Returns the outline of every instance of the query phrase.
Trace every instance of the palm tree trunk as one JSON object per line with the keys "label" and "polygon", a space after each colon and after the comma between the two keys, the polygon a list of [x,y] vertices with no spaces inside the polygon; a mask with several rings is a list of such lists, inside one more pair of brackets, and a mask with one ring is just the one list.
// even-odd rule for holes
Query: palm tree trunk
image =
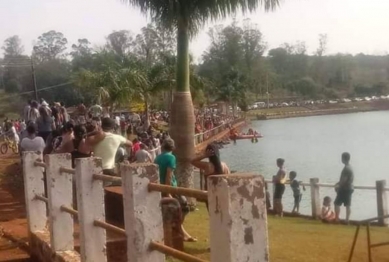
{"label": "palm tree trunk", "polygon": [[177,167],[175,172],[179,185],[183,187],[193,187],[193,167],[190,162],[194,155],[195,150],[194,139],[194,122],[195,124],[193,105],[190,91],[189,74],[189,45],[188,24],[186,18],[182,15],[178,20],[177,43],[177,78],[176,82],[177,84],[173,99],[171,115],[170,130],[171,135],[175,142],[175,153],[177,160]]}

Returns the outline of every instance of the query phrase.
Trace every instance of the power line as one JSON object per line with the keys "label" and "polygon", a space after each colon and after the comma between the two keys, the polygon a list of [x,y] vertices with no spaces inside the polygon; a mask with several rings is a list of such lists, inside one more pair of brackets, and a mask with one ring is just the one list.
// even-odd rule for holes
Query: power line
{"label": "power line", "polygon": [[[59,87],[68,85],[73,83],[75,82],[66,82],[68,83],[63,83],[56,85],[43,88],[37,90],[37,92],[43,91]],[[5,99],[7,99],[20,96],[22,95],[34,93],[34,91],[29,91],[27,92],[19,93],[14,95],[10,95],[5,97],[1,97],[0,100]]]}

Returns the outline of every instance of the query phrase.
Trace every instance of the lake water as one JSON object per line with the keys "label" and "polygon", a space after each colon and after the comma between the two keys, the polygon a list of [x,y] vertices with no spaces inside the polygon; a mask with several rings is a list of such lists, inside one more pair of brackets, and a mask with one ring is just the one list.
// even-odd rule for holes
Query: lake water
{"label": "lake water", "polygon": [[[250,140],[238,140],[236,145],[232,144],[226,146],[221,151],[222,160],[228,164],[231,170],[255,172],[261,174],[268,180],[278,171],[275,163],[277,158],[284,158],[287,171],[296,171],[298,180],[308,182],[310,178],[318,177],[322,183],[336,183],[339,179],[340,173],[343,167],[341,160],[341,154],[346,151],[351,154],[351,162],[355,176],[354,185],[375,185],[375,181],[386,179],[389,184],[389,111],[295,118],[251,122],[251,127],[260,132],[265,136],[254,145]],[[353,196],[351,219],[360,219],[373,217],[377,215],[375,190],[355,190]],[[303,192],[303,197],[300,207],[300,212],[304,214],[311,214],[310,197],[310,188],[307,186],[307,191]],[[287,185],[283,201],[285,210],[290,211],[293,206],[292,192],[289,185]],[[334,199],[336,195],[333,188],[321,188],[320,193],[321,198],[327,195]],[[345,211],[342,207],[341,216],[344,217]],[[272,192],[272,186],[269,186],[269,191]]]}

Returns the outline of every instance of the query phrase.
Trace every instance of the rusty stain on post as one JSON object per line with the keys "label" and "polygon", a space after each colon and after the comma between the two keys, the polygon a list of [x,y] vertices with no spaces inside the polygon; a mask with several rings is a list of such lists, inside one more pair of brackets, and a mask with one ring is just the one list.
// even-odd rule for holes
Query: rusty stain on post
{"label": "rusty stain on post", "polygon": [[158,251],[166,255],[168,255],[174,258],[181,260],[185,262],[207,262],[207,261],[177,250],[169,247],[163,244],[153,241],[151,241],[150,245],[150,249]]}
{"label": "rusty stain on post", "polygon": [[169,185],[164,185],[153,183],[149,183],[148,187],[149,191],[157,191],[162,193],[175,195],[179,195],[196,198],[198,200],[206,201],[208,200],[208,196],[207,191],[186,188],[167,186]]}

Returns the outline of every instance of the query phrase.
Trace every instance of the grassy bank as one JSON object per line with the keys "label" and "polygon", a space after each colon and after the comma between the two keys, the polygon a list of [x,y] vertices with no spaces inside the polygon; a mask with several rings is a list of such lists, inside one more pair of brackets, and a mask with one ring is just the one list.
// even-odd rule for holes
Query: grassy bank
{"label": "grassy bank", "polygon": [[[332,262],[347,261],[353,237],[356,229],[354,226],[332,225],[324,224],[319,221],[307,220],[299,218],[275,218],[269,215],[268,224],[270,244],[270,261],[275,262]],[[209,225],[208,214],[204,206],[200,204],[199,211],[190,213],[187,218],[185,223],[185,227],[189,233],[198,238],[198,243],[185,243],[185,251],[196,256],[206,260],[210,259],[208,250],[209,246],[209,236],[208,229]],[[366,230],[362,229],[356,247],[353,261],[367,261],[367,253]],[[372,230],[372,243],[389,241],[389,229],[374,227]],[[389,261],[389,248],[386,246],[373,249],[373,261],[382,262]],[[175,262],[179,260],[170,259],[169,262]]]}

